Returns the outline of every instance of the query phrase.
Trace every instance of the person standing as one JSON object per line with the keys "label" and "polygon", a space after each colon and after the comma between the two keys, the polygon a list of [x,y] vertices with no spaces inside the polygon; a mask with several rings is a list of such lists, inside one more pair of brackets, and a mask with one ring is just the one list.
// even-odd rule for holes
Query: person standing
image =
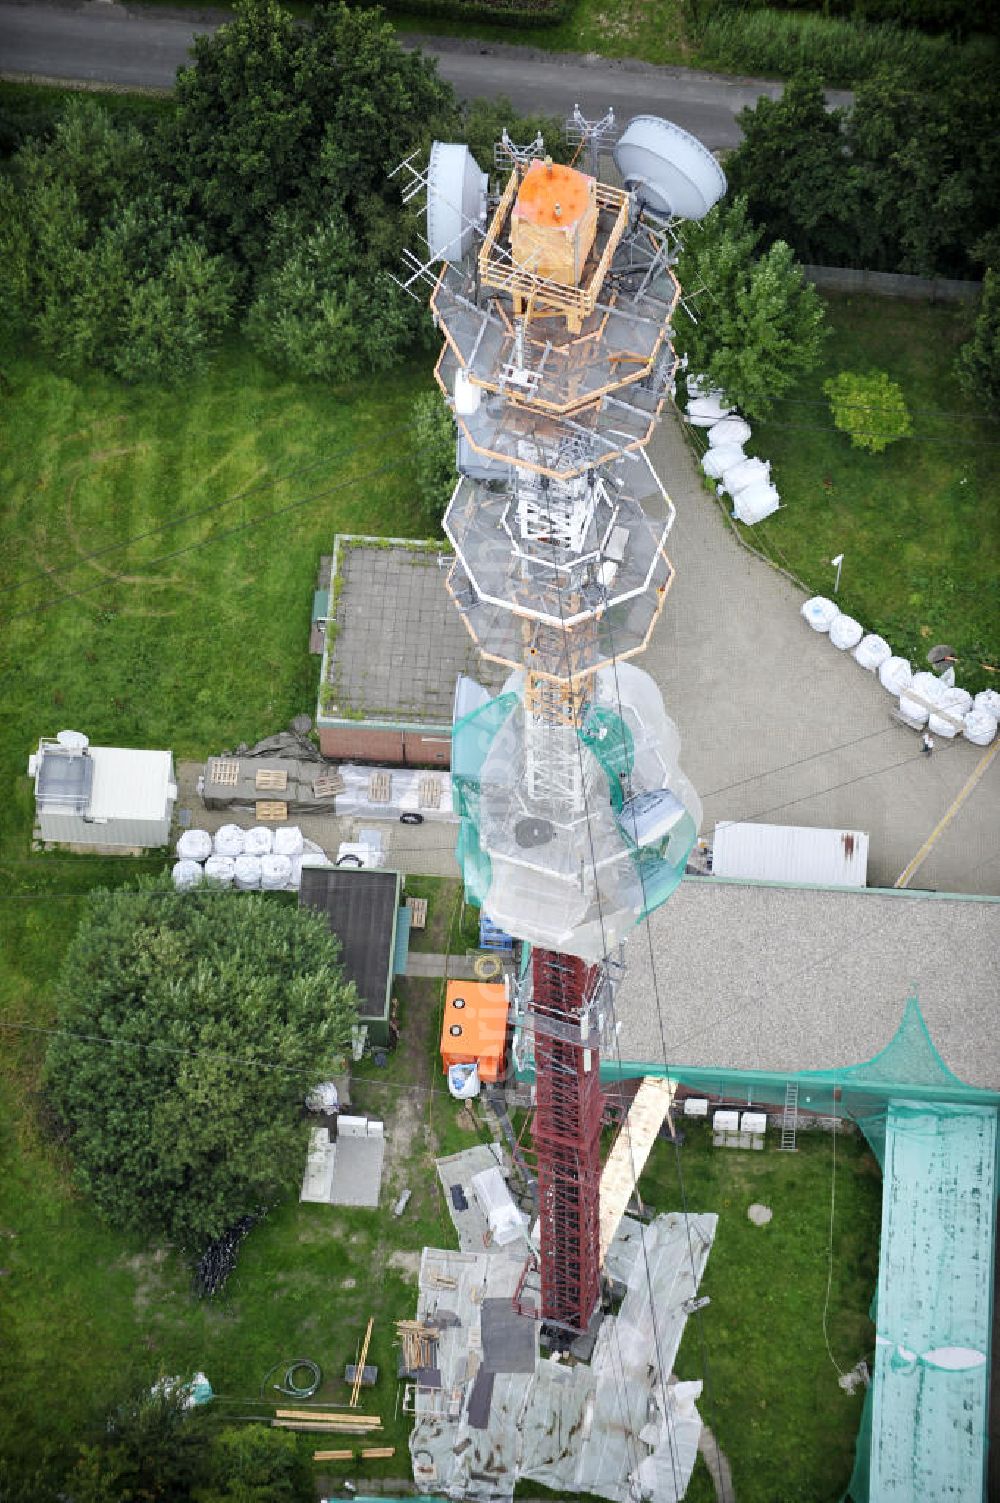
{"label": "person standing", "polygon": [[928,732],[924,732],[922,739],[922,751],[925,756],[930,757],[934,748],[934,741]]}

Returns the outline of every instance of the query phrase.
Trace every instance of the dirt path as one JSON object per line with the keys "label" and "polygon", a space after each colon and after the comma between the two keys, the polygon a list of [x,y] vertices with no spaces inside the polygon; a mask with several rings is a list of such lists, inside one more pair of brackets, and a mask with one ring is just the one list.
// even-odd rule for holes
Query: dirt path
{"label": "dirt path", "polygon": [[737,1503],[729,1462],[719,1446],[712,1431],[703,1422],[698,1449],[709,1471],[715,1488],[717,1503]]}

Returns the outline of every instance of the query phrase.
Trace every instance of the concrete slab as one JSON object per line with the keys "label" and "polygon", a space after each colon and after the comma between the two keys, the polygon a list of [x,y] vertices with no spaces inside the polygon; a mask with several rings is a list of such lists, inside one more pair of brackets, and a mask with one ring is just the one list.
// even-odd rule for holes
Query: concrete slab
{"label": "concrete slab", "polygon": [[337,1141],[329,1201],[336,1205],[363,1207],[378,1207],[385,1145],[384,1138],[379,1137],[340,1137]]}

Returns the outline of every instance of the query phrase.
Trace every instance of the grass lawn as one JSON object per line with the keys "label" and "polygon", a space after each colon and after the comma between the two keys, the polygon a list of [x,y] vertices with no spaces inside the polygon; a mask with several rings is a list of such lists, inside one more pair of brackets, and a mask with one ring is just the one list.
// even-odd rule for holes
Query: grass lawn
{"label": "grass lawn", "polygon": [[[841,1497],[851,1471],[864,1393],[849,1397],[840,1388],[823,1340],[822,1313],[826,1288],[833,1144],[826,1132],[800,1133],[796,1154],[783,1154],[771,1144],[762,1154],[712,1148],[709,1125],[685,1121],[680,1158],[689,1208],[717,1212],[720,1221],[700,1292],[710,1296],[711,1306],[688,1322],[676,1366],[681,1379],[708,1379],[699,1410],[731,1464],[736,1496],[744,1503],[832,1503]],[[861,1137],[845,1135],[838,1139],[833,1273],[828,1324],[831,1348],[842,1370],[871,1355],[875,1335],[867,1314],[877,1274],[882,1179],[877,1164]],[[677,1171],[673,1146],[658,1141],[640,1186],[644,1199],[658,1210],[679,1209]],[[745,1214],[753,1201],[772,1207],[774,1218],[765,1228],[754,1227]],[[708,1476],[689,1495],[690,1503],[713,1497]]]}
{"label": "grass lawn", "polygon": [[[954,646],[959,656],[958,680],[971,690],[997,683],[997,675],[981,671],[980,661],[1000,666],[1000,504],[1000,421],[977,416],[951,374],[955,353],[964,336],[967,314],[950,307],[879,298],[832,296],[827,299],[831,330],[822,367],[802,382],[793,397],[776,404],[773,420],[755,424],[750,450],[770,460],[784,507],[772,517],[745,532],[752,544],[794,572],[815,592],[832,595],[835,573],[828,560],[845,554],[839,598],[843,608],[923,669],[928,648],[943,641]],[[838,371],[886,370],[903,387],[914,432],[876,456],[851,445],[848,437],[834,429],[822,383]]]}

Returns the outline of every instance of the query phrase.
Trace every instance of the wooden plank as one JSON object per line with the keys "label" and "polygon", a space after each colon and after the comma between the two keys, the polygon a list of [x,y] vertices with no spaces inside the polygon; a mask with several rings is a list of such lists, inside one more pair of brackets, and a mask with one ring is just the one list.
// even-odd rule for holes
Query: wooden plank
{"label": "wooden plank", "polygon": [[287,1419],[307,1419],[325,1422],[345,1422],[354,1425],[365,1425],[374,1426],[381,1425],[380,1416],[368,1415],[339,1411],[324,1412],[319,1409],[287,1409],[279,1408],[275,1410],[276,1417]]}
{"label": "wooden plank", "polygon": [[344,1434],[363,1439],[381,1426],[354,1426],[339,1424],[326,1424],[296,1420],[273,1419],[271,1427],[306,1433],[335,1435]]}
{"label": "wooden plank", "polygon": [[286,791],[288,784],[288,774],[286,769],[260,769],[256,771],[255,782],[255,789],[262,790]]}
{"label": "wooden plank", "polygon": [[602,1263],[623,1216],[664,1120],[669,1120],[669,1111],[677,1089],[677,1083],[667,1078],[644,1077],[612,1147],[601,1176],[600,1189],[600,1255]]}
{"label": "wooden plank", "polygon": [[341,1450],[316,1450],[313,1454],[313,1461],[319,1462],[349,1460],[353,1460],[354,1456],[354,1449],[343,1449]]}
{"label": "wooden plank", "polygon": [[370,1316],[360,1354],[356,1364],[356,1373],[350,1401],[350,1408],[355,1409],[359,1403],[361,1386],[374,1323],[374,1316]]}
{"label": "wooden plank", "polygon": [[363,1459],[384,1459],[394,1457],[396,1448],[394,1447],[383,1447],[363,1448],[360,1454]]}
{"label": "wooden plank", "polygon": [[261,823],[280,823],[286,821],[288,817],[288,810],[287,801],[274,800],[264,801],[257,800],[255,807],[255,816],[257,821]]}

